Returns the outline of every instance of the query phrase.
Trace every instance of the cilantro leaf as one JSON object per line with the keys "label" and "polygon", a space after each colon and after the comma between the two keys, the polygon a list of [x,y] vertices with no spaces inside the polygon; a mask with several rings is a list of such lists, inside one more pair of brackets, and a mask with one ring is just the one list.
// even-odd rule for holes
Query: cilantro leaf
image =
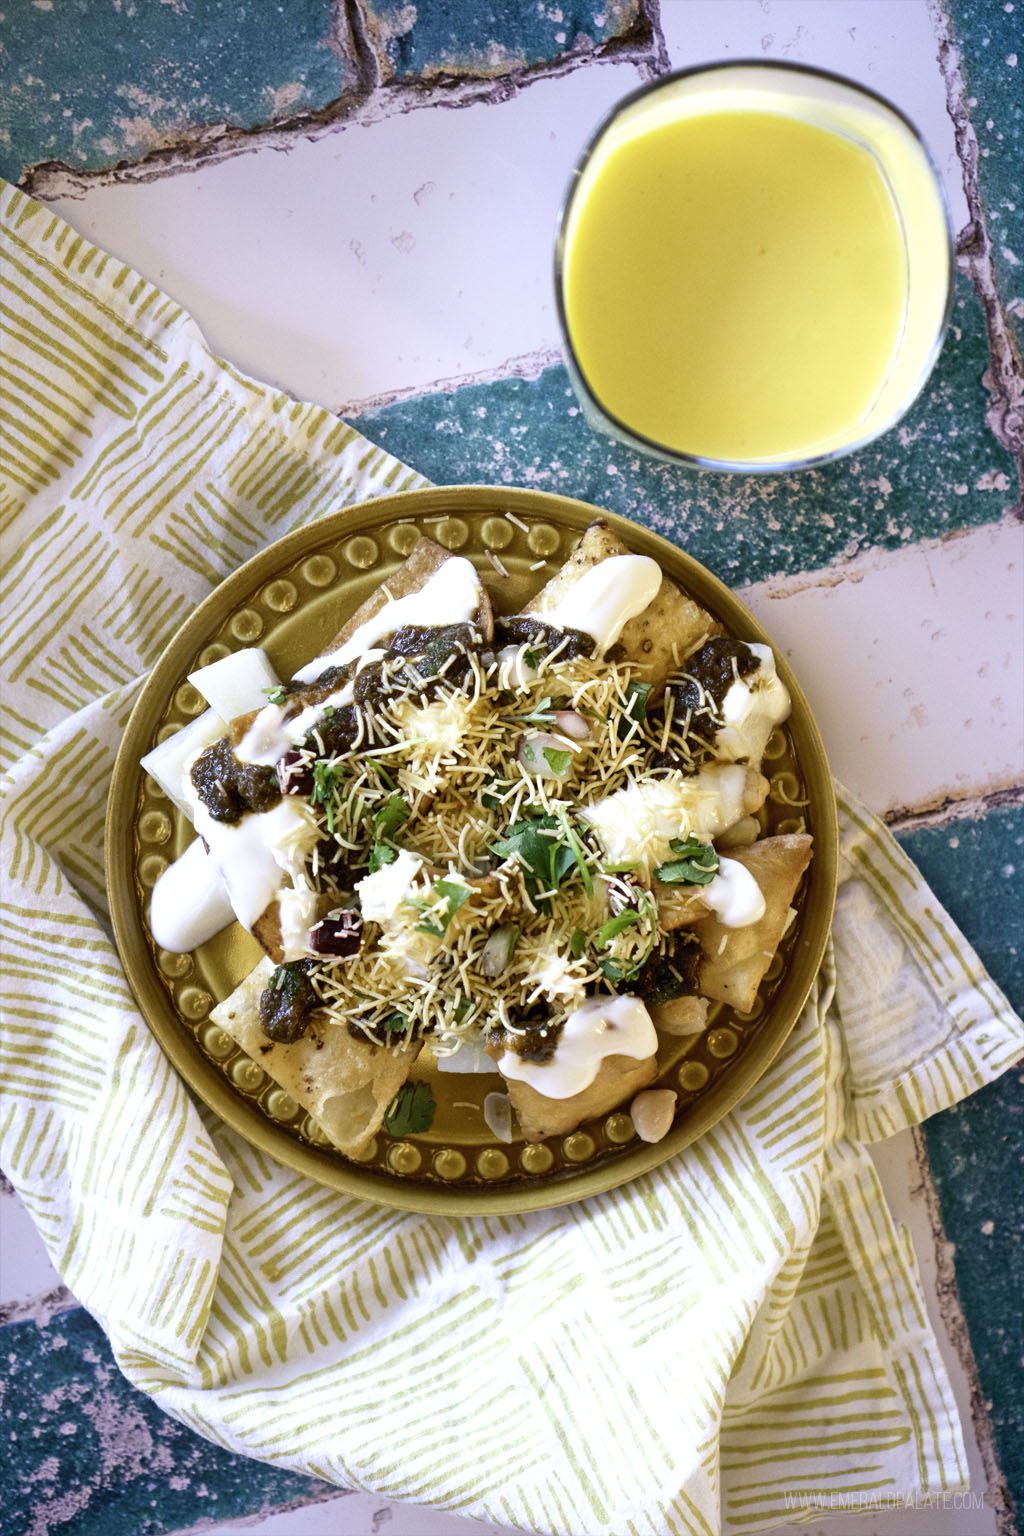
{"label": "cilantro leaf", "polygon": [[526,722],[546,722],[552,719],[552,699],[549,695],[544,697],[536,701],[528,713],[512,717]]}
{"label": "cilantro leaf", "polygon": [[559,822],[554,816],[545,815],[516,823],[510,827],[506,836],[491,845],[491,850],[503,858],[516,858],[525,871],[527,891],[534,900],[540,891],[548,892],[556,890],[570,870],[576,865],[576,857],[570,845],[551,835],[559,830]]}
{"label": "cilantro leaf", "polygon": [[392,793],[388,798],[383,807],[374,814],[373,819],[374,833],[377,840],[390,841],[399,827],[403,825],[410,815],[410,809],[402,794]]}
{"label": "cilantro leaf", "polygon": [[453,917],[471,896],[471,887],[460,883],[440,879],[435,883],[434,892],[445,898],[445,905],[439,914],[434,911],[432,904],[417,900],[408,903],[423,910],[425,915],[422,921],[416,925],[416,931],[429,933],[437,937],[443,937]]}
{"label": "cilantro leaf", "polygon": [[448,922],[454,915],[469,898],[471,894],[471,887],[461,882],[454,882],[441,879],[436,882],[435,889],[446,898],[447,905],[446,909]]}
{"label": "cilantro leaf", "polygon": [[568,845],[572,852],[587,895],[591,896],[593,892],[593,881],[586,862],[585,853],[581,842],[569,818],[564,806],[558,806],[559,819]]}
{"label": "cilantro leaf", "polygon": [[436,1109],[436,1102],[429,1084],[425,1082],[404,1083],[385,1111],[384,1127],[391,1136],[413,1135],[427,1131],[432,1125]]}
{"label": "cilantro leaf", "polygon": [[650,893],[642,889],[637,894],[639,910],[627,909],[604,924],[596,937],[595,942],[600,948],[624,928],[646,920],[648,924],[649,936],[643,952],[632,961],[609,956],[600,961],[599,968],[604,978],[614,984],[635,979],[654,951],[658,936],[657,923],[657,905]]}
{"label": "cilantro leaf", "polygon": [[617,915],[610,918],[599,929],[594,942],[598,948],[603,948],[618,934],[628,928],[636,925],[640,920],[640,915],[636,910],[626,909]]}
{"label": "cilantro leaf", "polygon": [[392,793],[382,807],[372,817],[375,841],[369,853],[369,868],[371,874],[396,860],[398,851],[391,845],[394,835],[410,815],[410,810],[402,794]]}
{"label": "cilantro leaf", "polygon": [[316,762],[313,767],[313,786],[310,797],[312,803],[321,805],[325,809],[328,833],[333,834],[335,830],[334,819],[334,796],[339,782],[343,776],[343,770],[338,766],[322,759]]}
{"label": "cilantro leaf", "polygon": [[397,850],[387,844],[378,842],[374,844],[369,855],[369,871],[372,875],[388,864],[394,863],[398,856]]}
{"label": "cilantro leaf", "polygon": [[582,955],[585,947],[586,937],[584,930],[580,928],[576,928],[571,937],[569,948],[570,957],[574,960],[579,959]]}
{"label": "cilantro leaf", "polygon": [[599,968],[603,977],[607,980],[614,983],[629,979],[637,973],[638,967],[628,965],[610,956],[600,961]]}
{"label": "cilantro leaf", "polygon": [[706,885],[710,883],[719,869],[720,860],[712,845],[703,843],[693,836],[684,840],[674,837],[670,843],[671,850],[680,856],[655,867],[654,877],[664,883]]}
{"label": "cilantro leaf", "polygon": [[554,775],[559,778],[565,775],[572,758],[572,753],[568,750],[561,750],[545,747],[543,751],[543,755]]}
{"label": "cilantro leaf", "polygon": [[620,740],[626,739],[633,723],[643,721],[646,713],[647,701],[652,688],[652,683],[632,680],[625,687],[626,704],[617,727],[617,733]]}

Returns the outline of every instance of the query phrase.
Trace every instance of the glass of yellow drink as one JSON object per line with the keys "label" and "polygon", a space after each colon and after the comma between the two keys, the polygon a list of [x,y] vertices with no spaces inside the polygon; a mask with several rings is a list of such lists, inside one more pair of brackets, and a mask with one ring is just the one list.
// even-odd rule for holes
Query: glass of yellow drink
{"label": "glass of yellow drink", "polygon": [[953,242],[943,185],[919,133],[894,106],[860,86],[822,71],[781,63],[736,62],[665,75],[618,104],[593,137],[575,169],[563,206],[556,249],[556,296],[570,374],[589,423],[636,448],[674,462],[724,470],[777,472],[824,462],[854,450],[892,427],[915,400],[935,363],[948,323],[953,293]]}

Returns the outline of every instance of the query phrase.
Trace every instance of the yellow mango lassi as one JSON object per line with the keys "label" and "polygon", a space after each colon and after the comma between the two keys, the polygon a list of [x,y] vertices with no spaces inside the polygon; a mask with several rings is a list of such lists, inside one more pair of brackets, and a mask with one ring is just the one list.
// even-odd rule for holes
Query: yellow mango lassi
{"label": "yellow mango lassi", "polygon": [[[798,112],[758,107],[756,94],[735,91],[679,112],[649,113],[597,145],[570,198],[562,230],[560,303],[571,363],[588,396],[620,434],[694,460],[755,468],[825,458],[875,434],[914,396],[934,352],[949,291],[941,195],[917,182],[908,154],[897,164],[896,187],[931,218],[930,237],[940,236],[934,259],[921,261],[893,187],[872,147]],[[917,177],[932,178],[924,155]]]}

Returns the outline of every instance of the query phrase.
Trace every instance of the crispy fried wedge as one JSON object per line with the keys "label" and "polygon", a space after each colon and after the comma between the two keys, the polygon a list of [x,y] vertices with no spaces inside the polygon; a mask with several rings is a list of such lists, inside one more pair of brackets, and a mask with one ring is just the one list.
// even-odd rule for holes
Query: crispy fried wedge
{"label": "crispy fried wedge", "polygon": [[592,1117],[606,1112],[625,1102],[635,1093],[653,1081],[657,1071],[656,1056],[640,1060],[625,1056],[611,1056],[604,1059],[594,1080],[586,1089],[565,1099],[554,1099],[541,1094],[528,1084],[514,1079],[505,1079],[507,1091],[525,1140],[533,1142],[555,1134],[567,1134]]}
{"label": "crispy fried wedge", "polygon": [[[623,629],[618,644],[625,660],[633,664],[639,676],[660,690],[682,659],[705,637],[722,632],[722,627],[710,614],[682,592],[666,575],[657,594],[644,611],[628,622]],[[524,607],[523,614],[540,619],[553,610],[576,582],[591,568],[609,557],[633,553],[602,520],[595,520],[587,529],[564,564]]]}
{"label": "crispy fried wedge", "polygon": [[315,1015],[306,1034],[292,1044],[274,1042],[263,1032],[259,1010],[260,997],[275,968],[265,957],[228,998],[212,1009],[210,1018],[314,1118],[334,1145],[349,1156],[362,1152],[382,1124],[386,1109],[406,1079],[420,1049],[419,1042],[388,1048],[351,1035],[346,1028]]}
{"label": "crispy fried wedge", "polygon": [[[324,648],[322,654],[329,655],[344,645],[360,627],[377,613],[391,599],[397,600],[420,590],[447,560],[454,558],[450,552],[432,540],[421,536],[401,566],[364,601],[333,639]],[[493,637],[493,616],[489,598],[481,583],[479,589],[479,607],[472,617],[472,621],[488,643]],[[436,623],[441,626],[450,621],[444,614],[437,614]]]}
{"label": "crispy fried wedge", "polygon": [[792,900],[812,854],[812,837],[807,834],[790,834],[762,839],[745,848],[732,849],[729,856],[745,866],[754,877],[765,899],[765,914],[755,923],[739,928],[727,927],[712,913],[692,926],[704,952],[699,972],[699,991],[703,996],[728,1003],[742,1012],[754,1006],[759,986],[783,936]]}

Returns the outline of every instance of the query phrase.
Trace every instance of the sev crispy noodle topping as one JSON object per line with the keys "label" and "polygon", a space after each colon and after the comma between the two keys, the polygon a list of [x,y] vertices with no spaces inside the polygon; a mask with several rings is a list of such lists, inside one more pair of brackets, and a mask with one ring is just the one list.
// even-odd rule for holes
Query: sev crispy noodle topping
{"label": "sev crispy noodle topping", "polygon": [[674,826],[682,835],[702,827],[701,802],[715,799],[715,786],[684,776],[695,774],[685,721],[674,719],[671,693],[654,702],[627,663],[565,655],[564,642],[544,655],[526,643],[510,653],[465,649],[429,674],[406,656],[384,662],[373,703],[359,706],[354,743],[338,756],[322,756],[323,738],[315,731],[292,768],[316,771],[308,818],[316,832],[308,866],[311,883],[338,897],[338,906],[363,908],[363,938],[358,954],[342,957],[319,955],[311,979],[328,1018],[385,1045],[429,1033],[439,1055],[498,1030],[515,1038],[545,1022],[559,1024],[591,991],[625,991],[644,963],[667,948],[650,888],[658,833],[637,823],[629,858],[612,861],[591,817],[618,792],[662,781],[674,793]]}

